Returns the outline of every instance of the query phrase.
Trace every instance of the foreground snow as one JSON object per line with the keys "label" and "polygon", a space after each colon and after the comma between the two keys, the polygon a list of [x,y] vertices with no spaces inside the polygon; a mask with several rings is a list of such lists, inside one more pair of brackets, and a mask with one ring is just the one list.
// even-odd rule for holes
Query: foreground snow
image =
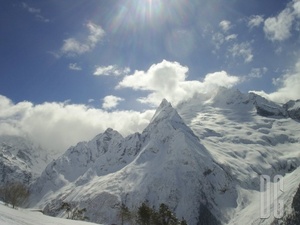
{"label": "foreground snow", "polygon": [[3,225],[35,225],[39,224],[48,225],[54,225],[52,224],[59,225],[92,225],[96,223],[91,223],[87,222],[70,220],[52,217],[44,215],[40,212],[36,212],[25,209],[20,209],[16,210],[6,206],[1,203],[0,204],[0,224]]}

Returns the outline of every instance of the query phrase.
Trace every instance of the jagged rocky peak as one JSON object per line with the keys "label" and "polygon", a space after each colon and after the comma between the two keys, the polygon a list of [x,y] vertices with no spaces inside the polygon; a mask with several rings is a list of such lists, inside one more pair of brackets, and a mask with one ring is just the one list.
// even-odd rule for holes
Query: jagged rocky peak
{"label": "jagged rocky peak", "polygon": [[111,128],[107,128],[104,132],[99,134],[92,139],[91,142],[94,143],[96,142],[96,145],[101,145],[99,144],[104,143],[108,142],[113,139],[119,141],[123,140],[124,139],[122,135],[117,131]]}
{"label": "jagged rocky peak", "polygon": [[293,100],[289,101],[285,104],[280,104],[267,99],[255,93],[250,92],[249,95],[249,102],[251,102],[255,107],[257,111],[257,114],[266,117],[273,117],[271,116],[280,117],[289,117],[293,119],[299,120],[300,118],[300,100],[296,100],[296,101]]}
{"label": "jagged rocky peak", "polygon": [[0,138],[0,186],[7,182],[11,182],[16,181],[29,185],[32,181],[36,179],[45,168],[48,162],[52,159],[41,147],[37,146],[30,140],[20,136],[2,135]]}
{"label": "jagged rocky peak", "polygon": [[163,99],[161,103],[157,109],[154,115],[151,120],[151,123],[157,121],[167,118],[176,114],[176,110],[172,107],[171,103],[169,102],[165,99]]}
{"label": "jagged rocky peak", "polygon": [[283,107],[278,104],[267,99],[261,96],[251,92],[250,94],[249,92],[249,99],[253,104],[256,107],[257,113],[258,114],[262,116],[268,117],[269,116],[273,116],[286,117],[287,115],[286,111]]}
{"label": "jagged rocky peak", "polygon": [[300,120],[300,99],[296,100],[295,102],[295,100],[291,100],[287,102],[287,103],[283,105],[283,107],[287,112],[288,116],[292,118],[293,119]]}
{"label": "jagged rocky peak", "polygon": [[111,128],[107,128],[103,134],[107,135],[108,136],[121,136],[122,138],[122,135],[117,131]]}
{"label": "jagged rocky peak", "polygon": [[189,129],[185,123],[182,118],[178,113],[176,109],[172,106],[172,104],[165,99],[163,99],[161,103],[157,109],[155,113],[150,122],[149,126],[159,123],[162,121],[168,122],[171,123],[174,128],[179,124],[183,124]]}
{"label": "jagged rocky peak", "polygon": [[192,131],[185,123],[174,107],[165,99],[163,99],[161,103],[157,109],[149,124],[142,133],[145,135],[158,133],[162,136],[173,130],[178,130],[186,132],[192,134],[195,138],[195,136]]}
{"label": "jagged rocky peak", "polygon": [[216,103],[229,105],[232,104],[238,104],[243,103],[247,101],[247,95],[242,93],[237,89],[233,88],[219,87],[217,90],[216,94],[213,97],[213,102]]}

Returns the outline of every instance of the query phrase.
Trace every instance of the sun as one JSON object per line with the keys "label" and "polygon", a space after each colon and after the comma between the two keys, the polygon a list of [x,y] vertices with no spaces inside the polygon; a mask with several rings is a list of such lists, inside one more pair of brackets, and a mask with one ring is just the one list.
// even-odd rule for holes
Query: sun
{"label": "sun", "polygon": [[164,4],[163,0],[122,0],[118,5],[117,10],[111,13],[111,26],[112,30],[116,31],[121,30],[134,30],[147,27],[150,25],[158,25],[164,15]]}
{"label": "sun", "polygon": [[148,16],[152,17],[153,16],[158,15],[160,14],[163,7],[163,4],[162,0],[146,0],[146,5],[148,9]]}
{"label": "sun", "polygon": [[154,34],[166,28],[171,23],[175,24],[179,24],[183,21],[189,16],[188,11],[186,7],[186,0],[174,0],[170,1],[164,0],[120,0],[116,6],[111,12],[109,16],[110,26],[110,31],[114,32],[118,32],[130,34],[141,32],[148,32],[150,29],[153,35]]}

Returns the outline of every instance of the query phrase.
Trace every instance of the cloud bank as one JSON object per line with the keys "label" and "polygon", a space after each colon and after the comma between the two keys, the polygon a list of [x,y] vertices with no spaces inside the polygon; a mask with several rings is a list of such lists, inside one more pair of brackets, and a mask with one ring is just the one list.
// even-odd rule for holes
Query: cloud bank
{"label": "cloud bank", "polygon": [[276,85],[278,86],[277,90],[271,93],[267,93],[263,91],[252,91],[265,97],[273,101],[281,103],[285,103],[290,100],[295,100],[300,99],[300,60],[298,60],[298,61],[295,65],[293,70],[290,72],[285,74],[278,79],[276,81]]}
{"label": "cloud bank", "polygon": [[98,134],[104,131],[109,127],[118,130],[121,134],[125,136],[132,133],[143,130],[149,122],[154,112],[152,109],[144,112],[130,111],[123,111],[107,112],[100,109],[92,108],[84,105],[54,102],[35,105],[29,102],[22,102],[15,104],[8,98],[0,95],[0,135],[16,135],[27,136],[46,149],[50,149],[56,152],[62,153],[69,147],[76,144],[80,141],[89,140]]}
{"label": "cloud bank", "polygon": [[166,98],[175,105],[184,100],[186,100],[192,97],[197,93],[206,93],[218,86],[231,87],[239,82],[239,78],[235,76],[232,76],[223,71],[207,74],[202,82],[195,80],[188,81],[187,78],[188,68],[179,64],[178,62],[172,62],[164,60],[160,63],[154,64],[146,71],[135,71],[133,74],[125,76],[122,81],[118,84],[117,88],[130,88],[134,90],[140,90],[150,92],[147,96],[138,98],[138,101],[156,106],[160,103],[162,98]]}

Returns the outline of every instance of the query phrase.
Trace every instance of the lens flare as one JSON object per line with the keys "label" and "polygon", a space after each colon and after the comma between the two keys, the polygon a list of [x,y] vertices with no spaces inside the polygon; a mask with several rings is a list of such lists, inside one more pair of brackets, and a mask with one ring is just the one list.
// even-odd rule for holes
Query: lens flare
{"label": "lens flare", "polygon": [[175,0],[171,1],[161,0],[128,0],[126,1],[120,1],[115,11],[111,12],[110,19],[110,29],[112,32],[116,32],[124,30],[142,30],[146,28],[150,28],[161,29],[165,25],[169,23],[173,23],[178,24],[182,23],[189,15],[189,13],[187,9],[185,0]]}

